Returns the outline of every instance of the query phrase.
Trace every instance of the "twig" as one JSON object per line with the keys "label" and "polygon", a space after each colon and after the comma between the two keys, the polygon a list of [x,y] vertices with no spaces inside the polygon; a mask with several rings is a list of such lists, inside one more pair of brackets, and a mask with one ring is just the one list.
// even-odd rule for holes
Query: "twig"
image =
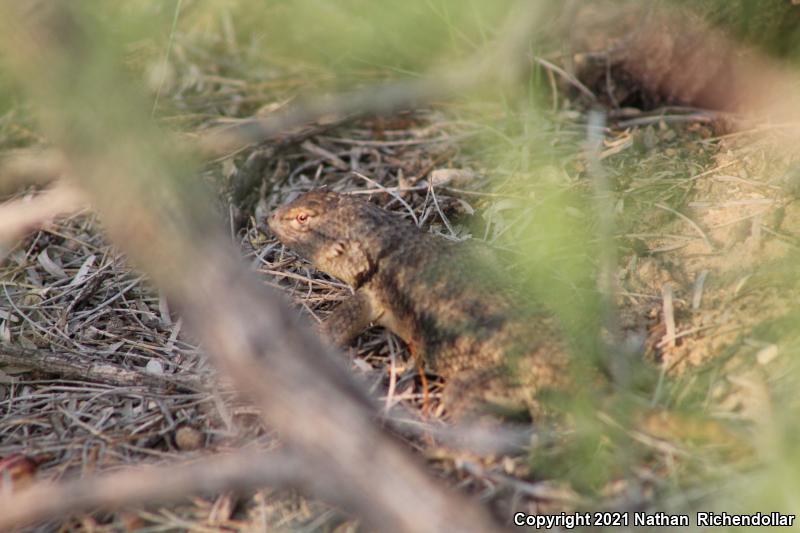
{"label": "twig", "polygon": [[339,170],[346,171],[351,168],[348,164],[335,154],[315,144],[311,140],[306,140],[301,144],[301,148],[313,154],[328,160],[330,164]]}
{"label": "twig", "polygon": [[102,362],[101,358],[66,352],[50,352],[28,349],[3,343],[0,343],[0,366],[5,365],[27,368],[46,374],[53,374],[68,379],[77,379],[123,387],[142,386],[163,388],[167,387],[198,391],[206,390],[202,379],[184,375],[178,376],[157,375],[124,368],[112,363]]}
{"label": "twig", "polygon": [[252,490],[266,486],[314,486],[315,480],[297,457],[287,453],[271,452],[267,453],[241,452],[233,455],[205,457],[178,466],[139,466],[100,476],[57,483],[42,481],[15,494],[5,494],[0,500],[0,530],[5,530],[75,513],[85,512],[100,507],[111,509],[145,503],[159,503],[183,499],[198,492],[209,493],[228,490]]}
{"label": "twig", "polygon": [[380,189],[381,191],[390,195],[401,203],[406,208],[415,224],[418,226],[420,225],[419,221],[412,207],[397,193],[385,187],[373,179],[358,172],[353,172],[354,175],[364,180]]}
{"label": "twig", "polygon": [[722,324],[709,324],[707,325],[691,328],[678,332],[676,328],[676,334],[671,338],[665,335],[658,343],[655,347],[662,349],[671,343],[674,343],[678,339],[703,331],[713,330],[722,326]]}
{"label": "twig", "polygon": [[704,285],[706,278],[709,273],[709,269],[703,269],[699,274],[695,282],[692,301],[692,310],[699,310],[702,299]]}
{"label": "twig", "polygon": [[445,225],[449,232],[451,236],[455,238],[456,234],[440,207],[436,195],[433,184],[429,180],[428,186],[428,190],[433,200],[434,205],[437,212],[440,218]]}
{"label": "twig", "polygon": [[565,486],[559,486],[551,482],[546,481],[534,483],[520,480],[510,476],[496,472],[489,471],[481,465],[466,460],[461,466],[465,471],[476,477],[488,479],[495,483],[509,487],[515,490],[528,495],[538,500],[543,501],[564,503],[574,506],[586,505],[586,500],[569,488]]}
{"label": "twig", "polygon": [[564,437],[565,431],[542,428],[533,429],[527,426],[517,426],[510,424],[487,425],[478,423],[447,426],[432,424],[418,418],[416,414],[405,409],[401,406],[395,406],[389,416],[385,418],[386,423],[396,432],[407,437],[428,437],[453,448],[483,455],[488,454],[513,454],[543,446],[547,446]]}
{"label": "twig", "polygon": [[[463,189],[439,185],[436,189],[460,194],[480,197],[513,199],[520,200],[530,200],[530,197],[519,195],[478,191]],[[355,195],[368,194],[373,194],[377,192],[389,193],[394,192],[400,193],[405,192],[427,191],[429,185],[426,183],[408,187],[384,187],[369,189],[360,189],[351,191],[347,191],[347,194]]]}
{"label": "twig", "polygon": [[662,343],[670,348],[675,348],[676,331],[676,327],[674,315],[673,292],[671,284],[665,283],[662,288],[663,310],[664,320],[666,331]]}
{"label": "twig", "polygon": [[74,213],[86,206],[84,198],[77,189],[63,182],[59,182],[42,193],[30,198],[15,199],[0,205],[0,254],[2,249],[30,230],[43,226],[57,216]]}
{"label": "twig", "polygon": [[681,115],[666,115],[639,117],[617,122],[617,127],[624,129],[629,127],[644,126],[651,124],[657,124],[662,122],[667,123],[698,122],[702,122],[706,123],[711,122],[715,119],[716,115],[710,112],[704,112]]}
{"label": "twig", "polygon": [[[603,326],[614,343],[619,343],[621,337],[617,306],[619,285],[615,274],[618,268],[616,249],[613,239],[614,232],[614,197],[607,173],[602,163],[603,155],[599,152],[602,145],[606,118],[604,112],[594,109],[589,114],[587,122],[587,135],[585,147],[585,155],[587,162],[587,170],[592,182],[597,226],[595,231],[600,244],[597,251],[599,267],[597,274]],[[626,388],[630,379],[630,369],[625,357],[612,357],[610,352],[605,352],[605,356],[616,386]]]}
{"label": "twig", "polygon": [[563,78],[576,88],[593,102],[597,100],[596,95],[574,76],[556,65],[538,56],[533,56],[533,60],[549,71],[554,72]]}
{"label": "twig", "polygon": [[700,226],[689,217],[670,207],[660,203],[654,203],[653,205],[661,209],[669,212],[677,216],[682,219],[688,223],[694,228],[704,241],[712,253],[716,250],[710,239]]}

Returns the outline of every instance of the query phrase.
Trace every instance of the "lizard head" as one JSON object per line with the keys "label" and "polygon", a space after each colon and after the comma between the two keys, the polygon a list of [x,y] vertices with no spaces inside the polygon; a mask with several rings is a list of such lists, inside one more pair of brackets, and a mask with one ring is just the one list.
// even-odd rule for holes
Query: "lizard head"
{"label": "lizard head", "polygon": [[378,259],[387,248],[388,237],[397,223],[403,223],[391,214],[368,202],[352,196],[325,190],[313,190],[278,208],[267,218],[267,225],[283,244],[313,263],[316,268],[355,287],[362,285],[374,274]]}

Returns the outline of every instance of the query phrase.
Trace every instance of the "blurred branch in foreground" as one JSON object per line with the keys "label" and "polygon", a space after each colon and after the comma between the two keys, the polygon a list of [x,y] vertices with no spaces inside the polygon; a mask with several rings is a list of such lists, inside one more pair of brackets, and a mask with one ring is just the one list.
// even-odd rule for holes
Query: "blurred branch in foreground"
{"label": "blurred branch in foreground", "polygon": [[[72,185],[64,181],[60,181],[36,196],[13,199],[0,205],[0,260],[5,254],[5,249],[24,234],[47,223],[57,216],[71,214],[87,206],[84,195]],[[0,178],[4,177],[0,173]]]}
{"label": "blurred branch in foreground", "polygon": [[59,484],[39,483],[12,496],[6,494],[0,502],[0,528],[5,530],[38,520],[55,518],[84,509],[100,507],[111,509],[139,503],[162,503],[184,499],[198,491],[211,493],[228,490],[252,490],[268,485],[277,487],[298,486],[314,488],[315,479],[298,458],[287,453],[275,452],[258,453],[250,451],[212,457],[200,457],[188,463],[174,466],[141,466],[91,478],[68,481]]}
{"label": "blurred branch in foreground", "polygon": [[47,149],[22,149],[13,152],[0,160],[0,195],[12,191],[14,187],[30,184],[42,184],[49,183],[65,174],[65,162],[63,157],[57,150]]}

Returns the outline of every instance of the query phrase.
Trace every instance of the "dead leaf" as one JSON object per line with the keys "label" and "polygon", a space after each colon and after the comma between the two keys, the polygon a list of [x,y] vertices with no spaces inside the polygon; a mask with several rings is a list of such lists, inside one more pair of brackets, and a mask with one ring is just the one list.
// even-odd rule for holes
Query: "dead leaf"
{"label": "dead leaf", "polygon": [[51,275],[59,279],[63,279],[68,277],[64,270],[51,259],[48,254],[48,248],[44,248],[37,257],[37,260],[42,267]]}
{"label": "dead leaf", "polygon": [[96,259],[96,255],[92,254],[84,261],[76,274],[73,279],[70,283],[70,286],[75,286],[83,282],[88,276],[90,270],[94,263]]}

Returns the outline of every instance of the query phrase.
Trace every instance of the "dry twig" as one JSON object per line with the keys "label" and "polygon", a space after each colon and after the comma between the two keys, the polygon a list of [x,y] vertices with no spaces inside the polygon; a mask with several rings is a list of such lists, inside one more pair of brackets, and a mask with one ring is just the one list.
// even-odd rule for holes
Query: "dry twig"
{"label": "dry twig", "polygon": [[77,379],[123,387],[142,386],[160,388],[174,388],[198,391],[205,388],[201,379],[195,379],[182,373],[179,377],[152,374],[124,368],[116,364],[104,362],[83,354],[62,352],[49,352],[27,349],[12,345],[0,343],[0,364],[32,369],[45,374],[54,374],[66,379]]}
{"label": "dry twig", "polygon": [[25,233],[47,223],[57,216],[74,213],[86,206],[84,198],[76,188],[62,181],[56,184],[42,193],[32,198],[15,199],[0,205],[0,246],[7,246]]}
{"label": "dry twig", "polygon": [[145,503],[162,503],[186,498],[199,490],[209,493],[235,489],[250,490],[266,486],[314,486],[315,480],[304,476],[308,473],[296,456],[281,452],[259,453],[241,452],[236,454],[201,458],[185,464],[170,466],[139,466],[88,479],[79,479],[57,483],[40,482],[29,488],[12,495],[4,495],[0,500],[0,531],[99,507],[111,509]]}

